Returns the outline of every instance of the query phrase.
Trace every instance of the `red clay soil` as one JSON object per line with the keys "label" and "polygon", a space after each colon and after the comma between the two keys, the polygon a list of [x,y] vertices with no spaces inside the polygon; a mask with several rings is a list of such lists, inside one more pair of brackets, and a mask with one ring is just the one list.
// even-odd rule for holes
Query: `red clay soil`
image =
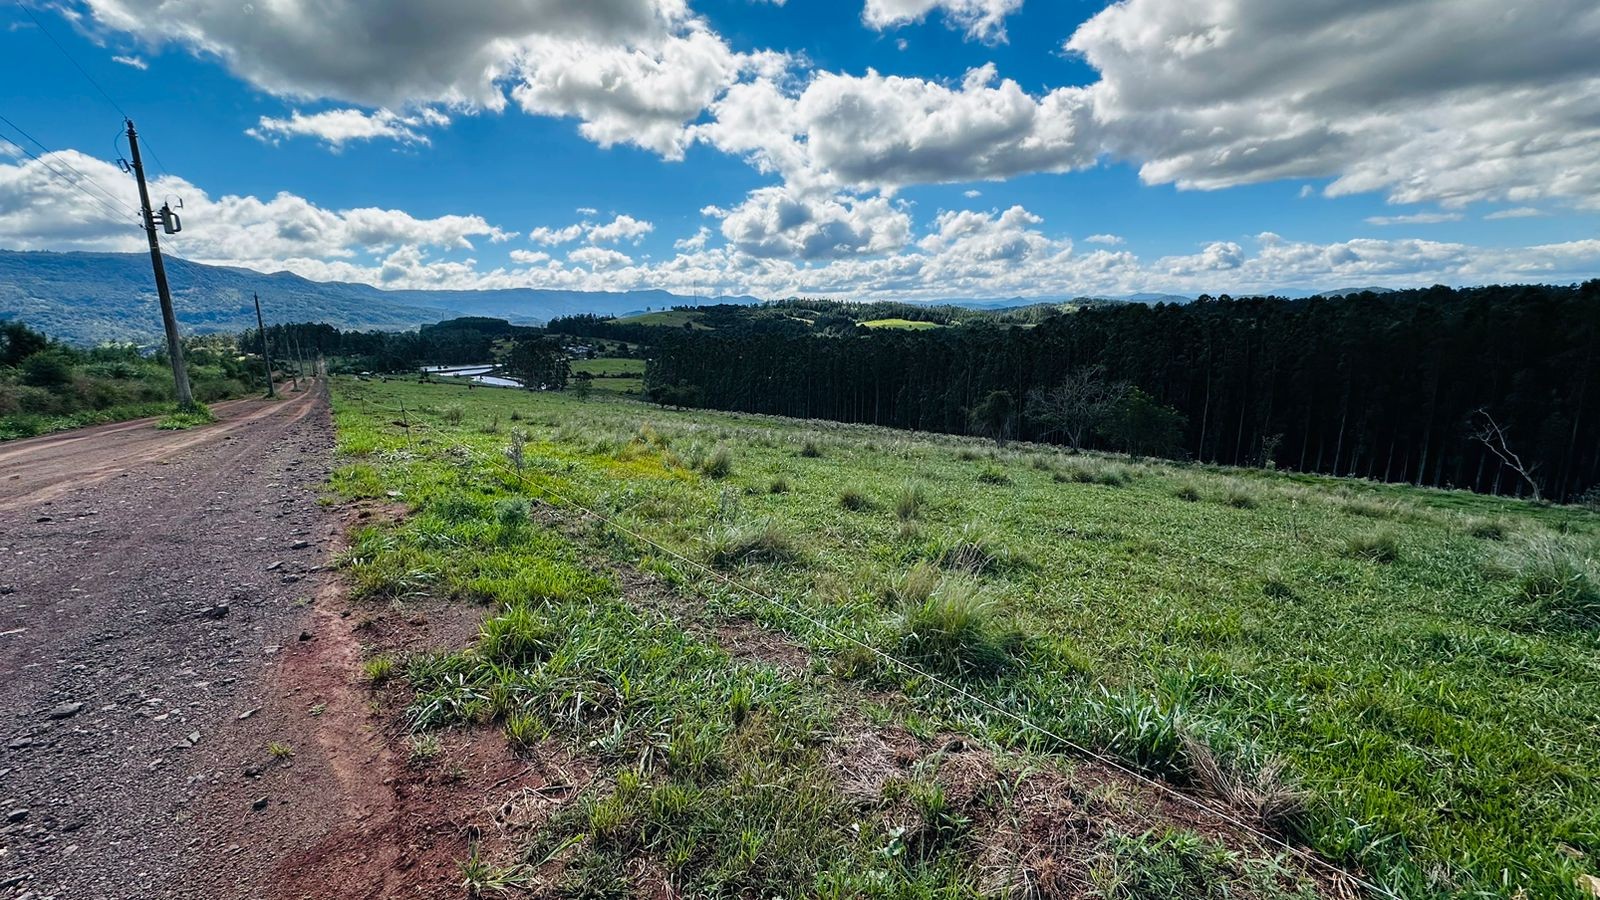
{"label": "red clay soil", "polygon": [[351,610],[327,564],[342,544],[343,512],[318,503],[332,460],[333,433],[323,384],[286,400],[218,404],[220,423],[182,432],[158,432],[145,420],[0,445],[0,830],[0,900],[76,898],[459,897],[459,864],[475,835],[497,853],[506,827],[495,819],[500,802],[517,791],[543,788],[551,776],[512,755],[499,735],[446,734],[443,752],[426,767],[411,767],[391,715],[358,680],[363,641],[392,645],[456,644],[469,638],[481,610]]}

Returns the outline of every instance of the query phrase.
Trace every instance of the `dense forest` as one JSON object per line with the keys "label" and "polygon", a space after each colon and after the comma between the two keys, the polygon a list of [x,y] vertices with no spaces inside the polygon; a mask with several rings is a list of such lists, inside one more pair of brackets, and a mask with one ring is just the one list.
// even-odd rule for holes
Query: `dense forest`
{"label": "dense forest", "polygon": [[659,401],[945,432],[983,432],[1029,439],[1063,440],[1060,417],[1044,415],[1051,393],[1093,377],[1098,391],[1121,397],[1119,410],[1082,434],[1083,445],[1129,450],[1122,435],[1143,420],[1174,431],[1168,455],[1224,464],[1259,465],[1500,493],[1533,494],[1571,500],[1600,483],[1600,280],[1575,287],[1444,288],[1308,300],[1203,298],[1191,304],[1103,306],[1049,315],[1029,328],[979,322],[922,331],[852,329],[821,332],[768,327],[656,329],[647,381]]}

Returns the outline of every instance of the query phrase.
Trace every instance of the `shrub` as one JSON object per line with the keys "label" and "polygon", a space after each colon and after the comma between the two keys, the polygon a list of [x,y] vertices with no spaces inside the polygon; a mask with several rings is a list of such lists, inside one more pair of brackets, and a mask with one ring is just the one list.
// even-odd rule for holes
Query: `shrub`
{"label": "shrub", "polygon": [[708,477],[715,479],[722,479],[731,475],[733,467],[732,453],[725,445],[719,445],[700,464],[701,471]]}
{"label": "shrub", "polygon": [[1398,559],[1400,554],[1398,537],[1389,529],[1381,529],[1367,534],[1355,536],[1346,541],[1342,551],[1347,556],[1363,559],[1371,562],[1390,563]]}
{"label": "shrub", "polygon": [[770,520],[738,527],[724,527],[713,530],[708,547],[710,560],[716,565],[726,567],[752,562],[783,563],[799,559],[800,555],[797,543],[789,533]]}
{"label": "shrub", "polygon": [[1021,638],[1014,632],[1002,632],[996,624],[992,605],[969,580],[946,580],[922,601],[907,606],[900,618],[900,649],[911,661],[943,672],[982,678],[996,674],[1011,666],[1013,652],[1021,645]]}
{"label": "shrub", "polygon": [[908,522],[919,518],[922,509],[926,502],[925,494],[920,484],[914,483],[907,483],[901,489],[897,497],[895,507],[897,517],[903,522]]}
{"label": "shrub", "polygon": [[69,383],[72,377],[72,357],[64,350],[47,350],[28,357],[21,363],[20,370],[22,383],[29,386],[45,388],[53,388],[63,386]]}
{"label": "shrub", "polygon": [[839,495],[839,503],[842,508],[849,511],[865,511],[870,509],[873,505],[871,500],[865,492],[856,486],[846,486]]}

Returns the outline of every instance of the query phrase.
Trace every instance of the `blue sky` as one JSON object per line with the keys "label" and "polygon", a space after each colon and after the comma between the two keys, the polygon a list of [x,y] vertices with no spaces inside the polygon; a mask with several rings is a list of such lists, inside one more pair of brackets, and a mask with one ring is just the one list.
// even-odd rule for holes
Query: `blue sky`
{"label": "blue sky", "polygon": [[162,196],[184,197],[187,228],[169,247],[187,258],[398,287],[666,288],[681,291],[909,299],[1333,288],[1349,285],[1583,280],[1600,272],[1600,14],[1592,3],[1539,0],[1508,10],[1479,0],[1283,4],[1260,0],[787,0],[485,0],[469,15],[429,1],[291,0],[259,9],[225,0],[33,2],[0,10],[7,82],[22,87],[0,103],[11,158],[0,161],[0,246],[23,249],[138,249],[139,233],[103,209],[132,203],[131,184],[113,168],[120,114],[51,41],[51,36],[134,118],[161,160],[147,159]]}

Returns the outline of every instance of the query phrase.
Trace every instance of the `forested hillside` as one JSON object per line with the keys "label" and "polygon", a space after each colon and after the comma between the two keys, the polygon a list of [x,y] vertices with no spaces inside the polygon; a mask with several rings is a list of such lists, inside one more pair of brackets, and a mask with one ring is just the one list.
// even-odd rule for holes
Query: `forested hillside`
{"label": "forested hillside", "polygon": [[[1046,415],[1050,391],[1092,378],[1103,391],[1123,398],[1121,429],[1108,413],[1086,424],[1081,439],[1088,446],[1131,449],[1225,464],[1252,464],[1504,493],[1531,493],[1536,482],[1545,496],[1570,500],[1600,482],[1600,364],[1600,280],[1575,287],[1446,288],[1301,300],[1204,298],[1187,305],[1116,305],[1051,314],[1029,327],[976,323],[921,330],[851,328],[824,332],[779,328],[658,329],[649,379],[658,399],[717,408],[950,432],[988,431],[1030,439],[1065,439],[1060,415]],[[1126,427],[1154,428],[1158,445],[1170,426],[1170,446],[1126,447]],[[1005,410],[985,405],[1003,393]]]}

